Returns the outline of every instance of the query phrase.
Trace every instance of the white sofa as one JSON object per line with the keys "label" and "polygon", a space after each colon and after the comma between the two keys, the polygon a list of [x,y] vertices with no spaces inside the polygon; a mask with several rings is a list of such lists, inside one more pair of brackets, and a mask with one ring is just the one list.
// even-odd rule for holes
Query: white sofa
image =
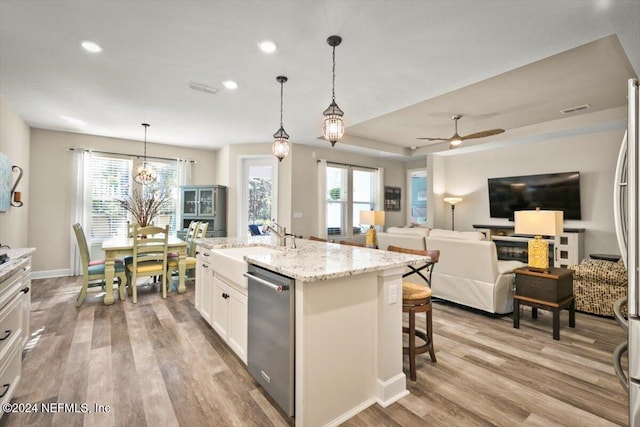
{"label": "white sofa", "polygon": [[[484,234],[477,232],[465,232],[437,229],[389,227],[385,233],[378,233],[378,246],[385,251],[390,245],[421,250],[440,250],[440,258],[433,271],[431,285],[433,296],[467,306],[493,313],[508,313],[513,311],[512,289],[513,269],[526,266],[523,262],[498,260],[494,242],[484,240]],[[425,283],[418,275],[410,275],[405,280],[417,283]]]}
{"label": "white sofa", "polygon": [[512,282],[514,269],[527,266],[520,261],[508,261],[498,260],[495,244],[490,241],[483,240],[484,234],[477,232],[456,232],[433,229],[426,238],[426,247],[430,250],[440,250],[440,258],[433,271],[431,285],[433,296],[460,304],[492,313],[508,313],[513,311],[513,301]]}
{"label": "white sofa", "polygon": [[386,231],[377,233],[378,245],[379,249],[387,250],[388,246],[395,246],[419,250],[426,250],[426,243],[425,239],[431,229],[422,227],[416,227],[412,228],[406,227],[389,227]]}

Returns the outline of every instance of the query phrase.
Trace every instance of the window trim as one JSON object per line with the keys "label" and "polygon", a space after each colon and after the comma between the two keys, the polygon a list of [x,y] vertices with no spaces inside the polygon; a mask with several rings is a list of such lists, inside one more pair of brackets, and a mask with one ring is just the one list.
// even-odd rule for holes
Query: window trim
{"label": "window trim", "polygon": [[[353,183],[354,185],[354,171],[359,171],[368,172],[373,174],[373,178],[371,182],[371,195],[370,208],[375,210],[377,203],[378,195],[377,180],[378,168],[366,167],[334,162],[327,162],[327,170],[330,168],[346,170],[346,183],[347,193],[345,198],[338,201],[330,201],[329,196],[330,189],[326,187],[326,192],[324,200],[324,209],[328,219],[328,211],[329,203],[339,203],[343,205],[342,220],[344,221],[342,233],[339,235],[329,234],[328,229],[329,229],[328,220],[326,226],[328,238],[339,239],[354,239],[354,222],[353,218],[354,212],[354,204],[359,204],[366,203],[366,201],[356,201],[354,198]],[[327,181],[328,173],[324,180]],[[363,232],[361,236],[365,236]]]}

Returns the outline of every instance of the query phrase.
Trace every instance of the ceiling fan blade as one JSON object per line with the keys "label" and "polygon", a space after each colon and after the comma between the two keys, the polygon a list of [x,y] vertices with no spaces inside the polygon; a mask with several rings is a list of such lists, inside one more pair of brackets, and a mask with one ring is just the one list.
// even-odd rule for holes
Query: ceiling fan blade
{"label": "ceiling fan blade", "polygon": [[449,141],[450,138],[439,138],[421,137],[415,138],[419,140],[437,141]]}
{"label": "ceiling fan blade", "polygon": [[463,136],[460,138],[463,140],[473,139],[486,137],[503,133],[506,131],[503,129],[491,129]]}

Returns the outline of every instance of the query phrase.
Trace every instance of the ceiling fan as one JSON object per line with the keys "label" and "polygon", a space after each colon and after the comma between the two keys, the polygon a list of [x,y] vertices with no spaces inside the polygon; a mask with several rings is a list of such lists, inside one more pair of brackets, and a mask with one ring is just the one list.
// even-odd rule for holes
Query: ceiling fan
{"label": "ceiling fan", "polygon": [[486,137],[499,134],[506,131],[503,129],[492,129],[478,132],[467,135],[462,136],[458,134],[457,124],[458,120],[463,116],[461,115],[455,115],[451,117],[454,122],[454,135],[449,138],[442,138],[422,137],[416,138],[419,140],[438,141],[449,142],[451,148],[460,145],[464,140],[480,138]]}

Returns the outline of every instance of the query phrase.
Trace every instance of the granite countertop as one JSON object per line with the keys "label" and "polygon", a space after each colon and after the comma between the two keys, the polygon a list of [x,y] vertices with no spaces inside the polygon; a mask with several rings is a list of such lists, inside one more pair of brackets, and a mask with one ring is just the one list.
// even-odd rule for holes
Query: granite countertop
{"label": "granite countertop", "polygon": [[10,260],[0,265],[0,283],[6,278],[12,275],[27,262],[26,258],[35,252],[35,248],[28,248],[8,249],[2,248],[4,249],[0,249],[0,254],[7,254]]}
{"label": "granite countertop", "polygon": [[211,238],[199,239],[196,243],[200,246],[211,250],[237,247],[256,246],[264,246],[281,249],[282,253],[257,254],[243,256],[246,262],[257,265],[304,282],[311,282],[331,279],[410,265],[415,265],[425,262],[425,257],[381,250],[358,247],[300,239],[296,239],[296,249],[292,249],[275,246],[271,236],[254,236],[235,238]]}

